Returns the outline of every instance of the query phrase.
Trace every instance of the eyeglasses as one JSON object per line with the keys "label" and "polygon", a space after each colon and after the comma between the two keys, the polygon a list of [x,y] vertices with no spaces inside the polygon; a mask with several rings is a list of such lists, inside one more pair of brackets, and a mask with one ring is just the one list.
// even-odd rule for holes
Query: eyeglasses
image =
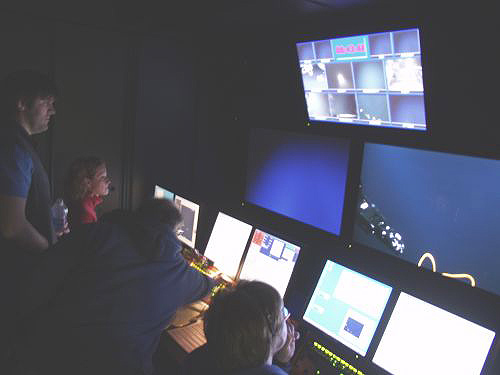
{"label": "eyeglasses", "polygon": [[283,320],[286,321],[290,316],[290,314],[288,310],[284,305],[282,309]]}

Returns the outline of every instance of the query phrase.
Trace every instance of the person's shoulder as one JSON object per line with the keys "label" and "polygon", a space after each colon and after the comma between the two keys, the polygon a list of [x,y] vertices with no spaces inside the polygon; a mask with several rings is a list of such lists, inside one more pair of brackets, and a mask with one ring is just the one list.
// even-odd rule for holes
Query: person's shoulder
{"label": "person's shoulder", "polygon": [[26,147],[26,142],[23,138],[22,132],[14,127],[7,127],[5,128],[0,128],[0,153],[2,154],[2,158],[9,157],[13,157],[17,159],[32,159]]}

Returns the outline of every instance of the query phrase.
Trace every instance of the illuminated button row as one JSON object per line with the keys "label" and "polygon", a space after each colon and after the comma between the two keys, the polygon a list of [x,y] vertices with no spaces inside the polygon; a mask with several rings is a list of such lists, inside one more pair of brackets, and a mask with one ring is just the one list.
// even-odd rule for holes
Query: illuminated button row
{"label": "illuminated button row", "polygon": [[[362,371],[357,369],[346,361],[341,358],[317,342],[315,341],[313,344],[315,350],[319,352],[329,360],[334,368],[340,368],[343,370],[349,370],[352,374],[361,375],[366,375]],[[316,373],[319,374],[319,369]]]}
{"label": "illuminated button row", "polygon": [[190,262],[190,266],[195,269],[204,274],[208,276],[210,276],[210,274],[204,269],[196,264],[192,262],[191,264]]}

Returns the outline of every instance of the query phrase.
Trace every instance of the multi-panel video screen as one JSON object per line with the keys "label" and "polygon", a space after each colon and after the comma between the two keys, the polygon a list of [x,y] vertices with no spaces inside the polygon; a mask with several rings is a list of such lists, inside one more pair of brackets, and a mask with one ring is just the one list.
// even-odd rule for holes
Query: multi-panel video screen
{"label": "multi-panel video screen", "polygon": [[253,129],[250,135],[249,144],[245,200],[251,203],[339,236],[341,228],[349,161],[350,141],[345,139],[265,129]]}
{"label": "multi-panel video screen", "polygon": [[415,28],[329,39],[301,42],[296,44],[309,120],[334,123],[410,129],[423,131],[427,129],[424,95],[424,84],[422,68],[422,55],[419,29]]}
{"label": "multi-panel video screen", "polygon": [[354,234],[354,241],[423,267],[500,295],[500,258],[497,253],[500,248],[500,238],[493,229],[500,220],[500,195],[497,190],[500,185],[500,160],[459,155],[440,152],[367,143],[364,148],[360,181],[360,192]]}

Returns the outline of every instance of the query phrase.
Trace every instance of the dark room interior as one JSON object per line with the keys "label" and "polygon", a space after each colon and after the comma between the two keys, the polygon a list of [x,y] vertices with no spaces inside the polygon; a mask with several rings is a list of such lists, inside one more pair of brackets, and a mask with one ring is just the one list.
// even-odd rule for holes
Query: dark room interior
{"label": "dark room interior", "polygon": [[[97,155],[105,160],[114,189],[97,211],[99,215],[117,208],[136,209],[144,199],[153,197],[155,184],[200,205],[195,248],[203,254],[220,211],[302,247],[283,300],[302,334],[290,374],[405,374],[386,365],[390,342],[384,336],[383,327],[394,328],[391,313],[404,307],[396,305],[397,293],[429,303],[495,333],[477,374],[500,374],[500,279],[500,241],[495,229],[500,215],[500,132],[496,89],[499,85],[498,50],[499,27],[492,6],[469,2],[366,0],[281,0],[155,1],[108,0],[80,2],[56,0],[26,1],[0,5],[1,76],[19,69],[35,69],[50,75],[58,85],[57,113],[51,121],[49,131],[35,137],[37,148],[50,180],[53,199],[62,196],[63,179],[70,162],[78,156]],[[336,80],[320,83],[322,71],[310,73],[311,83],[303,82],[297,52],[297,43],[409,29],[419,29],[425,105],[425,131],[376,126],[357,126],[350,121],[325,122],[309,119],[304,85],[335,85],[336,94],[327,97],[343,108],[337,112],[356,111],[355,104],[349,107],[342,85],[366,85],[364,94],[369,95],[375,81],[342,81],[343,67],[337,67]],[[388,306],[373,329],[373,340],[361,349],[329,334],[316,320],[308,305],[328,266],[328,261],[392,288],[385,301]],[[302,181],[318,174],[318,178],[293,189],[297,182],[270,171],[260,190],[252,184],[279,142],[283,142],[282,156]],[[383,228],[376,235],[372,218],[363,217],[358,207],[375,201],[389,224],[402,233],[406,248],[385,240]],[[155,356],[159,374],[177,373],[177,353],[165,337]],[[345,143],[343,172],[329,174],[310,166],[322,157],[338,157],[328,149]],[[306,218],[281,208],[279,198],[304,199],[304,206],[325,205]],[[382,111],[379,116],[407,119],[404,99],[392,97],[389,108],[400,106],[399,112]],[[402,360],[426,361],[417,353],[418,345],[413,342]],[[317,199],[331,194],[345,195],[337,208]],[[338,223],[323,225],[318,217],[336,210]],[[359,76],[378,67],[357,64],[353,72]],[[476,287],[467,279],[442,274],[474,274]],[[435,331],[436,323],[421,321],[421,330]],[[452,353],[458,363],[462,352]],[[324,183],[329,193],[320,190]]]}

